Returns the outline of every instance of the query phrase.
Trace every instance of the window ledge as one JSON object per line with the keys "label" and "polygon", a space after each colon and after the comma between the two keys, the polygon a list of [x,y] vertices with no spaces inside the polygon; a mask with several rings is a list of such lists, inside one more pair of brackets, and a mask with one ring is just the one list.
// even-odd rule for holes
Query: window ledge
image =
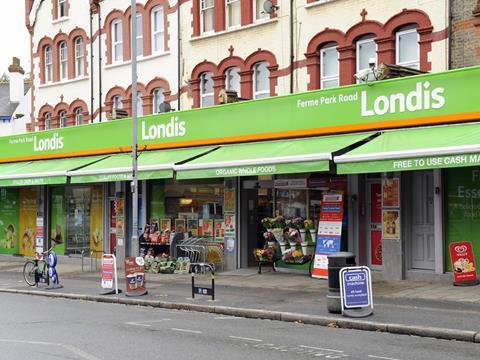
{"label": "window ledge", "polygon": [[65,22],[69,20],[69,18],[70,17],[67,16],[63,17],[56,19],[52,21],[52,25],[53,25]]}
{"label": "window ledge", "polygon": [[313,8],[319,6],[324,5],[328,3],[336,1],[337,0],[316,0],[315,2],[309,3],[304,6],[305,9]]}
{"label": "window ledge", "polygon": [[89,76],[85,76],[81,77],[72,79],[63,80],[55,82],[51,82],[39,85],[39,88],[46,88],[63,85],[67,84],[74,83],[86,80],[90,79],[89,78]]}
{"label": "window ledge", "polygon": [[273,23],[276,23],[278,20],[278,18],[274,18],[272,19],[262,20],[258,20],[254,23],[243,26],[233,28],[214,33],[209,33],[203,34],[199,36],[191,37],[190,42],[193,42],[205,39],[211,38],[241,31],[248,29]]}
{"label": "window ledge", "polygon": [[[137,57],[137,62],[142,62],[147,61],[158,58],[167,56],[171,54],[171,52],[169,51],[165,51],[165,52],[153,54],[152,55]],[[113,63],[105,66],[106,70],[114,68],[120,67],[131,64],[131,60],[127,60],[129,61],[122,61]]]}

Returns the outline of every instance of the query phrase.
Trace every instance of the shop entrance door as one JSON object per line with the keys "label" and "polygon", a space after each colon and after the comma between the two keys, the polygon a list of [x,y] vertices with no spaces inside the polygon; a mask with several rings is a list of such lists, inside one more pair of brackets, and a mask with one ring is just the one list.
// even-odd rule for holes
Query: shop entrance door
{"label": "shop entrance door", "polygon": [[116,215],[115,202],[115,198],[109,198],[109,253],[114,254],[115,254],[116,246]]}
{"label": "shop entrance door", "polygon": [[370,264],[373,268],[380,268],[382,265],[382,212],[381,201],[382,197],[381,190],[381,181],[372,181],[368,183],[368,204],[367,208],[368,222],[369,225],[367,229],[368,248]]}
{"label": "shop entrance door", "polygon": [[411,260],[411,267],[415,269],[435,270],[435,252],[434,229],[434,194],[433,171],[426,171],[424,172],[415,172],[411,174],[412,187],[410,187],[411,221]]}

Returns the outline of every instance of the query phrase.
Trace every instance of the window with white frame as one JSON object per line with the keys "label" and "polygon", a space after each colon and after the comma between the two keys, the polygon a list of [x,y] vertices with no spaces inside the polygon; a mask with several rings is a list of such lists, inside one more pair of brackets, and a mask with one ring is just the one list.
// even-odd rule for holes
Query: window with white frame
{"label": "window with white frame", "polygon": [[[375,65],[377,65],[377,45],[375,42],[374,38],[371,36],[360,39],[356,42],[356,73],[359,74],[364,70],[369,72],[365,80],[374,80],[375,78],[374,74],[370,67],[371,60],[374,60]],[[357,79],[357,82],[363,82],[363,80]]]}
{"label": "window with white frame", "polygon": [[123,40],[122,21],[120,20],[116,20],[112,22],[112,54],[113,54],[112,58],[113,62],[118,62],[123,60]]}
{"label": "window with white frame", "polygon": [[227,69],[225,73],[226,77],[225,82],[226,80],[226,90],[231,91],[236,91],[238,97],[239,96],[240,98],[241,94],[240,72],[240,68],[236,67],[232,67],[228,69]]}
{"label": "window with white frame", "polygon": [[53,61],[52,54],[52,47],[50,46],[46,46],[45,49],[45,78],[46,82],[51,82],[52,80],[52,72],[53,74],[52,67],[52,59]]}
{"label": "window with white frame", "polygon": [[116,109],[122,109],[123,105],[122,104],[122,97],[119,95],[113,97],[113,108]]}
{"label": "window with white frame", "polygon": [[214,105],[214,89],[213,85],[214,85],[212,77],[214,75],[210,72],[206,72],[201,75],[201,107],[205,107]]}
{"label": "window with white frame", "polygon": [[143,56],[143,21],[142,14],[137,13],[136,20],[136,52],[137,56]]}
{"label": "window with white frame", "polygon": [[165,39],[164,16],[164,11],[163,6],[156,6],[152,11],[152,21],[151,19],[152,27],[152,49],[153,53],[160,53],[165,51]]}
{"label": "window with white frame", "polygon": [[269,64],[265,61],[254,64],[253,68],[254,98],[255,99],[265,98],[270,96],[270,83],[269,78],[270,72],[268,68]]}
{"label": "window with white frame", "polygon": [[407,67],[418,69],[420,68],[420,58],[419,39],[419,35],[415,26],[404,28],[396,33],[396,64]]}
{"label": "window with white frame", "polygon": [[83,75],[84,73],[84,45],[82,37],[77,37],[75,41],[75,52],[76,72],[76,76],[78,77]]}
{"label": "window with white frame", "polygon": [[339,60],[338,62],[339,55],[337,50],[337,46],[332,44],[328,45],[328,44],[320,49],[320,66],[321,68],[320,75],[321,73],[320,86],[322,89],[339,86]]}
{"label": "window with white frame", "polygon": [[63,17],[67,16],[67,0],[58,0],[58,17]]}
{"label": "window with white frame", "polygon": [[83,108],[81,107],[79,107],[75,109],[75,123],[77,126],[83,124]]}
{"label": "window with white frame", "polygon": [[264,11],[263,6],[265,0],[253,0],[254,16],[254,20],[259,20],[264,19],[269,17],[269,14]]}
{"label": "window with white frame", "polygon": [[46,113],[45,116],[45,130],[48,130],[52,128],[52,114],[50,113]]}
{"label": "window with white frame", "polygon": [[65,111],[61,111],[59,114],[59,124],[60,128],[68,127],[67,126],[67,112]]}
{"label": "window with white frame", "polygon": [[214,30],[214,0],[201,0],[201,6],[200,10],[201,14],[201,25],[202,33],[206,33],[210,32]]}
{"label": "window with white frame", "polygon": [[67,79],[68,77],[68,49],[66,41],[62,41],[60,44],[59,48],[60,52],[60,76],[62,80]]}
{"label": "window with white frame", "polygon": [[233,28],[237,27],[241,25],[241,0],[226,0],[226,24],[227,28]]}
{"label": "window with white frame", "polygon": [[165,101],[164,92],[162,88],[156,88],[153,92],[153,109],[152,113],[154,114],[158,114],[160,112],[159,110],[160,104],[161,104]]}
{"label": "window with white frame", "polygon": [[136,101],[137,114],[138,116],[142,116],[143,114],[143,98],[142,100],[143,94],[139,92],[137,92],[137,103]]}

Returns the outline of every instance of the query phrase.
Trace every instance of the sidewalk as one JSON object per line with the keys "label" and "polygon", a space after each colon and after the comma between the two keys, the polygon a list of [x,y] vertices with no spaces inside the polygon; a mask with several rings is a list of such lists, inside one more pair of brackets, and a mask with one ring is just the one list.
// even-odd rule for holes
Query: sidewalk
{"label": "sidewalk", "polygon": [[[127,298],[124,294],[104,296],[97,296],[100,292],[100,272],[81,272],[80,262],[63,263],[59,265],[58,271],[63,288],[46,294],[45,285],[34,288],[27,287],[23,281],[21,270],[24,262],[0,260],[0,292],[40,293],[44,295],[94,300],[212,312],[250,317],[270,318],[275,320],[294,321],[305,323],[400,333],[460,340],[480,342],[480,286],[470,287],[455,287],[450,284],[438,283],[425,283],[408,281],[390,282],[373,282],[374,315],[367,318],[356,320],[344,318],[340,315],[329,313],[326,308],[327,281],[310,278],[306,275],[266,272],[259,275],[254,268],[216,274],[216,299],[213,303],[209,297],[198,296],[193,300],[191,296],[191,276],[187,274],[146,274],[148,295],[138,298]],[[210,275],[197,275],[195,279],[198,284],[210,285]],[[125,280],[119,273],[119,287],[125,290]]]}

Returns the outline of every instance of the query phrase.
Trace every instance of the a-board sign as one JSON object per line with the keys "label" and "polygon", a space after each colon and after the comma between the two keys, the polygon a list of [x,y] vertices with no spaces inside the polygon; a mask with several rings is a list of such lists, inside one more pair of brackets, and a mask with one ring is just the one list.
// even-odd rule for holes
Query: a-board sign
{"label": "a-board sign", "polygon": [[102,294],[111,294],[113,293],[118,294],[118,285],[117,270],[116,259],[115,255],[111,254],[104,254],[102,257],[102,267],[101,288],[107,290],[107,291]]}
{"label": "a-board sign", "polygon": [[145,276],[144,259],[141,257],[125,257],[125,264],[126,296],[138,296],[147,294]]}
{"label": "a-board sign", "polygon": [[344,316],[355,317],[363,317],[371,315],[373,312],[373,305],[370,269],[364,266],[357,266],[353,267],[345,267],[340,270],[340,287],[342,307],[342,313]]}
{"label": "a-board sign", "polygon": [[343,194],[336,194],[324,194],[322,197],[319,220],[316,238],[316,242],[313,268],[312,273],[312,277],[328,279],[328,255],[340,251],[341,245],[342,222],[344,209],[344,203]]}
{"label": "a-board sign", "polygon": [[457,242],[449,244],[449,247],[454,275],[454,285],[461,286],[478,285],[479,281],[477,277],[477,273],[475,263],[473,251],[471,242]]}

